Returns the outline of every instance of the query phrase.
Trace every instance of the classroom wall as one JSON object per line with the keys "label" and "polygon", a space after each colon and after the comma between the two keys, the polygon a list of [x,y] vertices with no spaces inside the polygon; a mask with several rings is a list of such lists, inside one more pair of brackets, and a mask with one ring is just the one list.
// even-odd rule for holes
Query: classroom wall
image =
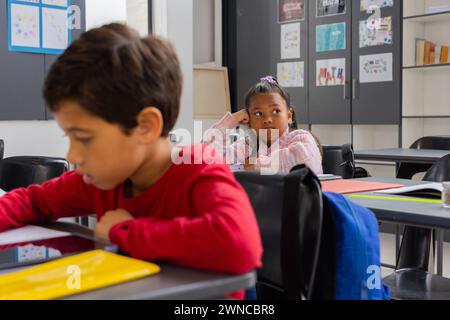
{"label": "classroom wall", "polygon": [[179,117],[175,129],[186,129],[190,132],[193,132],[194,125],[193,124],[193,85],[192,87],[193,78],[193,0],[167,0],[167,37],[175,46],[180,61],[183,74],[183,92],[181,100],[181,108]]}
{"label": "classroom wall", "polygon": [[194,64],[202,64],[214,61],[215,57],[214,46],[215,48],[215,36],[214,32],[215,24],[214,14],[215,10],[215,0],[194,0],[194,21]]}

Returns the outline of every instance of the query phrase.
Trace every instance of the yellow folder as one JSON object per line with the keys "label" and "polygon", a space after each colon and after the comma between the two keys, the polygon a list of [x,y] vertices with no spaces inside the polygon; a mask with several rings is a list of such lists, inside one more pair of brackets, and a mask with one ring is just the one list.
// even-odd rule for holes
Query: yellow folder
{"label": "yellow folder", "polygon": [[0,275],[0,300],[34,300],[53,299],[75,294],[152,275],[157,273],[161,270],[157,265],[143,261],[127,257],[101,250],[93,250],[85,253],[63,258],[36,266],[31,268],[3,275]]}

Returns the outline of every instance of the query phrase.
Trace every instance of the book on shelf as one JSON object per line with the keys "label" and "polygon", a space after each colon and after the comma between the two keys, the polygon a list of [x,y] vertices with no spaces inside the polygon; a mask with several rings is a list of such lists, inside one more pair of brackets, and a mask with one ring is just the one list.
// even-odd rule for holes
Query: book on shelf
{"label": "book on shelf", "polygon": [[424,39],[416,38],[416,47],[415,60],[416,66],[432,65],[437,64],[445,64],[449,62],[449,46],[445,45],[437,45],[430,41]]}
{"label": "book on shelf", "polygon": [[442,46],[436,46],[435,51],[435,58],[434,63],[436,64],[440,64],[440,60],[441,56]]}
{"label": "book on shelf", "polygon": [[444,64],[449,62],[449,46],[443,46],[441,47],[440,62],[442,64]]}
{"label": "book on shelf", "polygon": [[408,196],[422,198],[440,199],[442,196],[443,187],[442,183],[426,183],[423,184],[398,188],[388,189],[378,191],[374,191],[374,193],[394,195]]}
{"label": "book on shelf", "polygon": [[424,65],[424,60],[425,46],[425,42],[427,42],[423,39],[416,39],[416,66],[420,66]]}

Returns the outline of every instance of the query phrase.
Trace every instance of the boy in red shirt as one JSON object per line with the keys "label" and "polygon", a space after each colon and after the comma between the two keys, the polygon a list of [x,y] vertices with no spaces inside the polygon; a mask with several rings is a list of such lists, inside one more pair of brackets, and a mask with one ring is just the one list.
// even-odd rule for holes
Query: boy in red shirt
{"label": "boy in red shirt", "polygon": [[[96,237],[116,243],[121,250],[138,259],[167,261],[185,266],[226,273],[245,273],[261,265],[262,246],[255,216],[247,196],[226,165],[207,165],[208,161],[174,164],[172,155],[173,151],[168,136],[178,117],[182,87],[182,77],[178,59],[174,49],[168,42],[154,36],[142,38],[133,30],[121,24],[112,24],[83,33],[51,67],[44,86],[44,97],[57,122],[71,140],[67,159],[76,166],[76,172],[70,172],[41,186],[36,185],[10,192],[0,199],[0,232],[30,224],[37,224],[65,217],[97,214],[98,220],[95,230]],[[199,148],[187,147],[178,156],[193,159],[192,151]]]}

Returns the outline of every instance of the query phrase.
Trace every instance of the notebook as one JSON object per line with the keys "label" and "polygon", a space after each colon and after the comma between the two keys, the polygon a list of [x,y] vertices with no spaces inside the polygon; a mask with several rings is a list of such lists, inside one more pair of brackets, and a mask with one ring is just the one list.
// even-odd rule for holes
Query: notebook
{"label": "notebook", "polygon": [[347,180],[335,180],[333,181],[325,181],[321,182],[322,186],[322,191],[327,192],[333,192],[342,194],[346,194],[366,192],[403,187],[403,185],[399,184],[384,183],[376,182],[365,181]]}
{"label": "notebook", "polygon": [[324,181],[341,180],[342,178],[342,176],[339,176],[331,174],[322,174],[318,175],[318,177],[320,181]]}
{"label": "notebook", "polygon": [[428,183],[426,184],[422,184],[413,186],[409,186],[400,188],[389,189],[377,191],[374,193],[389,194],[418,197],[437,199],[441,199],[442,195],[443,187],[442,183]]}
{"label": "notebook", "polygon": [[95,250],[46,263],[24,270],[2,275],[0,275],[0,300],[37,300],[54,299],[76,294],[152,275],[159,272],[160,268],[155,264],[116,254],[101,250]]}

